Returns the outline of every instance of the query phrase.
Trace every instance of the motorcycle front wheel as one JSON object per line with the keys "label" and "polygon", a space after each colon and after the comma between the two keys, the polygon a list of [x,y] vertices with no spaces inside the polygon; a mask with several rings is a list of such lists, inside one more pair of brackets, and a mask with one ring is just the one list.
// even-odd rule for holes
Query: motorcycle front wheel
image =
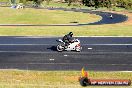
{"label": "motorcycle front wheel", "polygon": [[59,44],[58,46],[57,44],[57,51],[61,52],[65,49],[64,48],[63,46]]}

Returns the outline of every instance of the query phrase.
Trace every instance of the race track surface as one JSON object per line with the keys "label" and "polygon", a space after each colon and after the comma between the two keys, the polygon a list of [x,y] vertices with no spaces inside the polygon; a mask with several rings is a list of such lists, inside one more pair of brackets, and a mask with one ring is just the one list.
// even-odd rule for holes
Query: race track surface
{"label": "race track surface", "polygon": [[5,37],[0,36],[0,69],[10,69],[37,70],[80,70],[84,66],[86,70],[111,71],[132,71],[132,37],[78,37],[80,38],[77,38],[81,40],[81,44],[83,48],[82,52],[67,51],[61,52],[57,52],[56,50],[56,46],[57,44],[56,39],[58,39],[58,37],[54,38],[36,37],[26,37],[18,36],[20,37],[15,36],[9,37],[11,36]]}

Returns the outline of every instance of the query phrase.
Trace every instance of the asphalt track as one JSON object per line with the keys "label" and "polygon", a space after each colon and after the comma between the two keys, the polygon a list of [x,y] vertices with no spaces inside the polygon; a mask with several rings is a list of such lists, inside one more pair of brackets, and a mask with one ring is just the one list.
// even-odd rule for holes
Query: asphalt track
{"label": "asphalt track", "polygon": [[[56,50],[56,46],[57,44],[55,40],[59,38],[54,38],[34,37],[19,37],[21,36],[3,37],[1,35],[0,40],[0,69],[13,69],[34,70],[80,70],[83,66],[87,70],[91,70],[112,71],[132,71],[132,38],[130,37],[87,37],[80,37],[79,39],[81,40],[81,44],[83,48],[82,52],[69,52],[71,51],[65,52],[57,52]],[[54,8],[47,8],[45,9],[53,10],[58,10],[71,11],[88,13],[100,15],[102,18],[100,21],[92,23],[78,24],[79,23],[72,24],[74,23],[68,24],[52,24],[44,25],[46,24],[41,25],[27,24],[0,24],[0,26],[78,26],[91,25],[112,24],[123,22],[127,20],[128,18],[127,16],[119,14],[104,12],[96,11],[92,11],[84,9],[76,10],[78,9],[74,9]],[[115,19],[110,19],[108,15],[112,14],[114,18]],[[37,8],[39,9],[43,9],[45,8]]]}
{"label": "asphalt track", "polygon": [[88,70],[105,71],[132,71],[132,37],[79,37],[80,41],[81,39],[81,44],[83,48],[84,49],[80,52],[68,51],[61,52],[57,52],[56,49],[57,42],[56,41],[59,37],[52,38],[38,37],[30,37],[14,36],[10,37],[10,36],[2,37],[1,35],[0,40],[0,69],[13,69],[32,70],[79,70],[83,67]]}
{"label": "asphalt track", "polygon": [[[82,23],[76,22],[78,23],[74,22],[69,22],[69,24],[62,24],[64,23],[60,24],[0,24],[0,26],[78,26],[93,25],[98,25],[107,24],[111,24],[120,23],[125,21],[129,18],[125,15],[114,13],[107,12],[97,11],[93,11],[86,9],[73,9],[59,8],[35,8],[38,9],[43,9],[54,10],[58,10],[69,11],[80,12],[94,14],[98,15],[102,17],[102,19],[96,22],[88,23]],[[113,19],[110,19],[110,15],[114,16],[113,17]]]}

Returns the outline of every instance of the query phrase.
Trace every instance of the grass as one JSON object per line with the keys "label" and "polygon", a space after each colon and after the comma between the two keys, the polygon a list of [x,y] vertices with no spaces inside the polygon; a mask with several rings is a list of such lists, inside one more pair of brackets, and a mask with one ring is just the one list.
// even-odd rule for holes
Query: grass
{"label": "grass", "polygon": [[[79,12],[66,11],[58,10],[57,11],[55,10],[38,9],[37,10],[35,9],[27,8],[23,10],[19,10],[8,8],[1,8],[0,11],[1,15],[0,13],[0,18],[3,18],[1,19],[0,20],[0,24],[71,24],[72,22],[85,23],[94,22],[99,20],[102,18],[99,16],[90,14]],[[7,14],[7,12],[10,13],[12,14]]]}
{"label": "grass", "polygon": [[[131,32],[132,24],[131,22],[132,16],[131,12],[130,14],[129,12],[130,18],[130,22],[120,23],[116,24],[98,25],[79,26],[54,26],[34,27],[4,27],[0,26],[0,36],[62,36],[69,32],[69,31],[73,31],[76,37],[77,36],[132,36],[132,30]],[[81,23],[98,21],[101,18],[98,16],[94,15],[85,13],[77,12],[73,12],[67,11],[69,12],[51,10],[33,9],[29,9],[19,10],[7,8],[2,7],[0,10],[0,17],[4,19],[0,19],[0,23],[3,24],[10,23],[15,24],[19,23],[26,24],[53,24],[66,23],[70,24],[70,22],[77,22]],[[12,14],[7,14],[7,12],[11,13]]]}
{"label": "grass", "polygon": [[117,24],[113,25],[112,24],[110,25],[104,25],[88,26],[72,27],[63,26],[61,27],[53,26],[49,27],[45,26],[47,27],[0,27],[0,36],[62,36],[69,32],[70,31],[72,31],[73,32],[75,36],[132,36],[132,30],[131,32],[132,25],[128,25],[124,26],[126,25]]}
{"label": "grass", "polygon": [[[82,74],[81,73],[80,71],[37,71],[21,70],[0,70],[0,76],[1,74],[0,81],[0,88],[63,88],[82,88],[79,83],[78,81],[78,77]],[[90,71],[89,73],[89,77],[93,79],[124,79],[128,79],[132,80],[132,73],[128,72],[97,72]],[[96,86],[91,86],[87,88],[97,88],[124,88],[124,85],[123,87],[119,86],[101,86],[102,87]],[[125,88],[131,88],[132,86],[125,86]]]}

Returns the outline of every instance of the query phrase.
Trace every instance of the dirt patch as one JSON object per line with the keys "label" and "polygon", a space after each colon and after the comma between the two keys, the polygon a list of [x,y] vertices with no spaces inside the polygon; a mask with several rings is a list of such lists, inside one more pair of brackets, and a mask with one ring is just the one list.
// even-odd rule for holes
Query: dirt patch
{"label": "dirt patch", "polygon": [[128,21],[124,22],[127,23],[125,24],[132,25],[132,13],[126,13],[128,17]]}

